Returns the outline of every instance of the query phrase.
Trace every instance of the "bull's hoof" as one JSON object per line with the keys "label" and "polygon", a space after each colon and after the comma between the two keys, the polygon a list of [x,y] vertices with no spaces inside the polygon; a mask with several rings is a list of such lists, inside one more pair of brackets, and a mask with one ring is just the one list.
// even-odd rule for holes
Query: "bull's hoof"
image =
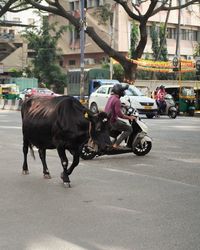
{"label": "bull's hoof", "polygon": [[61,180],[62,179],[64,187],[69,187],[70,188],[71,187],[70,182],[69,176],[64,174],[63,171],[60,176]]}
{"label": "bull's hoof", "polygon": [[51,179],[51,175],[49,174],[44,174],[43,177],[45,179]]}
{"label": "bull's hoof", "polygon": [[29,171],[27,170],[22,170],[22,174],[24,175],[28,175],[29,173]]}
{"label": "bull's hoof", "polygon": [[71,186],[70,182],[63,182],[64,187],[67,188],[71,188]]}

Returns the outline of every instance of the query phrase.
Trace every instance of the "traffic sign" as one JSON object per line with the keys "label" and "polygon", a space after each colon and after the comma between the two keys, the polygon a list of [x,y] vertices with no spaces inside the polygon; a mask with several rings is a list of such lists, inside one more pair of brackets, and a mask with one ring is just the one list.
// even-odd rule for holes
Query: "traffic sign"
{"label": "traffic sign", "polygon": [[172,61],[172,63],[174,67],[173,66],[173,71],[178,71],[179,69],[180,64],[179,66],[179,60],[178,56],[175,56]]}

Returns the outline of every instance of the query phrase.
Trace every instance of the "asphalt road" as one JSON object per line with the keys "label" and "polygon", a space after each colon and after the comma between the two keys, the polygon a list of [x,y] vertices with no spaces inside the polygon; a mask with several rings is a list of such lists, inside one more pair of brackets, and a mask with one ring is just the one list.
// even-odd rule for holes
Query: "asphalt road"
{"label": "asphalt road", "polygon": [[143,119],[149,127],[149,134],[153,139],[153,147],[150,153],[144,157],[139,157],[132,154],[127,154],[115,156],[105,156],[89,161],[82,160],[71,176],[72,188],[64,188],[59,177],[62,170],[56,151],[47,151],[47,162],[53,179],[45,180],[42,176],[42,168],[38,155],[35,161],[29,156],[30,175],[26,176],[21,175],[22,161],[22,142],[20,112],[8,111],[0,111],[0,188],[1,192],[0,199],[0,250],[200,250],[200,244],[200,117],[178,117],[174,120],[164,117],[153,119]]}

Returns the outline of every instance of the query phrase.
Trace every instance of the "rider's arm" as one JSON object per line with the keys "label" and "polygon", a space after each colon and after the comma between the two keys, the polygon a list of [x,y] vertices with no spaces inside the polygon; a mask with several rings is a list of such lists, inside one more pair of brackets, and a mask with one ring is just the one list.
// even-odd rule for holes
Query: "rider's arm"
{"label": "rider's arm", "polygon": [[115,103],[115,112],[119,118],[130,120],[132,120],[136,118],[133,116],[129,116],[122,113],[121,108],[121,102],[119,101]]}

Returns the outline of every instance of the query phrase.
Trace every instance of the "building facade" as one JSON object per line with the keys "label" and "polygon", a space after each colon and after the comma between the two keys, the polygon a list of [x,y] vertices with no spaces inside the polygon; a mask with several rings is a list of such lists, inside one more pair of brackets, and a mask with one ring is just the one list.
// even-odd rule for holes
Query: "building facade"
{"label": "building facade", "polygon": [[0,74],[6,74],[14,69],[19,71],[23,71],[23,70],[27,65],[28,59],[27,48],[27,44],[25,40],[21,37],[21,31],[26,27],[32,25],[39,25],[40,20],[38,16],[31,10],[15,13],[11,13],[7,12],[5,15],[0,18]]}
{"label": "building facade", "polygon": [[[86,24],[89,26],[93,26],[99,36],[116,50],[128,56],[130,49],[130,34],[133,20],[131,20],[121,6],[105,0],[85,0],[86,10],[85,14],[86,18]],[[200,42],[200,5],[193,5],[181,10],[180,29],[179,28],[180,40],[179,48],[181,57],[187,59],[192,59],[196,45]],[[66,69],[80,66],[80,38],[79,31],[72,29],[63,35],[59,42],[59,46],[63,52],[63,67]],[[84,56],[85,60],[85,66],[90,67],[101,64],[103,62],[108,62],[109,60],[108,56],[93,42],[91,38],[86,35],[85,40]],[[170,12],[167,29],[167,48],[169,59],[172,59],[176,53],[176,42],[178,34],[178,9]],[[165,23],[167,12],[159,12],[159,13],[150,18],[147,24],[148,37],[148,41],[144,51],[143,58],[147,55],[151,58],[152,54],[150,32],[150,28],[154,21],[159,28],[160,23]],[[75,17],[80,17],[80,0],[71,0],[69,1],[63,0],[63,4]],[[99,14],[97,10],[97,6],[103,6],[113,13],[112,20],[109,20],[105,23],[100,23]],[[57,21],[60,23],[69,25],[68,21],[61,17],[51,15],[50,19]],[[140,8],[141,13],[144,13],[147,7],[148,2],[144,3]],[[172,1],[175,5],[178,1]]]}

